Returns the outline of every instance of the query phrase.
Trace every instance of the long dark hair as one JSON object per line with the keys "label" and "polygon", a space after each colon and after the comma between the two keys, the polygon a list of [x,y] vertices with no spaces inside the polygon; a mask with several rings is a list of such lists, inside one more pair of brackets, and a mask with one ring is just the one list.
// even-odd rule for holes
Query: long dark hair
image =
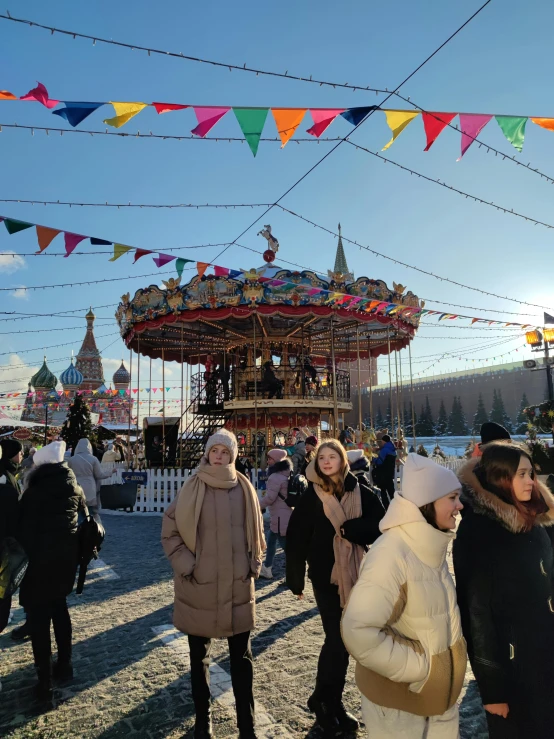
{"label": "long dark hair", "polygon": [[[537,484],[536,471],[529,451],[523,446],[515,443],[493,442],[483,446],[483,454],[475,471],[476,476],[483,486],[505,502],[515,507],[524,520],[524,531],[532,530],[536,516],[548,511],[548,507],[541,494]],[[530,501],[519,501],[514,493],[513,484],[522,457],[528,459],[531,464],[534,483]]]}
{"label": "long dark hair", "polygon": [[[316,455],[314,463],[315,472],[322,481],[324,490],[333,494],[340,498],[344,492],[344,479],[349,468],[348,458],[344,447],[338,441],[331,439],[320,444],[316,451]],[[325,447],[329,447],[337,453],[341,459],[341,467],[338,473],[340,477],[339,481],[335,482],[332,478],[323,473],[319,465],[319,454]]]}

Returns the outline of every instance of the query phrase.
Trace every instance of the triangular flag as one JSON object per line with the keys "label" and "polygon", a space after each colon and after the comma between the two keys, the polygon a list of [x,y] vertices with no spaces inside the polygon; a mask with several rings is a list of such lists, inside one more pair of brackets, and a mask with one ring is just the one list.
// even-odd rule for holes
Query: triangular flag
{"label": "triangular flag", "polygon": [[39,252],[36,254],[43,252],[50,244],[53,240],[53,239],[62,231],[37,225],[36,228],[37,237],[39,248]]}
{"label": "triangular flag", "polygon": [[423,151],[428,151],[445,127],[453,120],[457,113],[451,113],[429,112],[423,111],[422,113],[424,129],[426,134],[427,144]]}
{"label": "triangular flag", "polygon": [[214,275],[217,276],[228,276],[230,272],[230,270],[229,269],[218,266],[214,266]]}
{"label": "triangular flag", "polygon": [[113,262],[120,258],[124,254],[130,251],[133,247],[128,246],[121,244],[116,243],[112,246],[114,246],[114,250],[113,256],[108,260]]}
{"label": "triangular flag", "polygon": [[50,99],[46,87],[41,83],[37,81],[37,87],[31,90],[25,95],[19,98],[20,100],[35,101],[39,102],[49,109],[51,109],[58,105],[60,101]]}
{"label": "triangular flag", "polygon": [[0,90],[0,100],[17,100],[18,98],[10,92],[5,90]]}
{"label": "triangular flag", "polygon": [[194,135],[202,137],[206,136],[207,134],[230,109],[229,107],[194,107],[194,109],[198,124],[191,132]]}
{"label": "triangular flag", "polygon": [[554,317],[550,314],[546,312],[544,312],[544,324],[554,324]]}
{"label": "triangular flag", "polygon": [[521,153],[523,147],[527,117],[503,116],[495,116],[497,122],[508,141]]}
{"label": "triangular flag", "polygon": [[554,118],[539,118],[535,117],[530,120],[537,125],[548,130],[554,131]]}
{"label": "triangular flag", "polygon": [[168,392],[170,391],[170,388],[168,387],[165,388],[167,393]]}
{"label": "triangular flag", "polygon": [[317,138],[321,136],[327,128],[335,119],[339,115],[344,112],[345,109],[310,109],[310,113],[312,117],[314,124],[307,132]]}
{"label": "triangular flag", "polygon": [[229,275],[229,276],[231,279],[235,279],[240,276],[244,272],[241,270],[230,270]]}
{"label": "triangular flag", "polygon": [[342,117],[354,126],[356,126],[372,111],[378,109],[378,106],[369,106],[365,107],[358,107],[350,108],[341,113]]}
{"label": "triangular flag", "polygon": [[145,108],[149,104],[141,102],[116,102],[110,101],[116,114],[115,116],[109,119],[105,119],[104,123],[113,127],[120,128]]}
{"label": "triangular flag", "polygon": [[105,104],[101,102],[63,102],[66,107],[52,112],[61,117],[66,119],[71,126],[75,127],[84,120],[91,114]]}
{"label": "triangular flag", "polygon": [[160,253],[157,257],[153,257],[153,260],[157,267],[160,268],[164,266],[177,257]]}
{"label": "triangular flag", "polygon": [[181,258],[177,258],[176,263],[176,270],[180,278],[182,275],[183,270],[187,262],[188,263],[192,262],[195,260]]}
{"label": "triangular flag", "polygon": [[256,156],[260,140],[268,113],[269,108],[233,108],[236,118],[248,144],[254,156]]}
{"label": "triangular flag", "polygon": [[17,220],[5,218],[4,223],[6,229],[10,235],[29,228],[33,226],[34,224],[29,223]]}
{"label": "triangular flag", "polygon": [[112,246],[113,242],[94,237],[90,237],[90,241],[91,245],[108,245]]}
{"label": "triangular flag", "polygon": [[206,271],[206,270],[210,265],[210,263],[198,262],[197,263],[197,271],[199,276],[202,277]]}
{"label": "triangular flag", "polygon": [[186,105],[182,105],[178,104],[168,103],[153,102],[152,105],[156,110],[158,114],[160,114],[171,111],[175,111],[185,109],[191,106]]}
{"label": "triangular flag", "polygon": [[389,110],[385,111],[387,123],[393,134],[391,140],[383,147],[383,151],[388,149],[400,134],[414,118],[419,115],[419,111],[406,111]]}
{"label": "triangular flag", "polygon": [[125,395],[125,389],[119,389],[119,393],[121,396]]}
{"label": "triangular flag", "polygon": [[154,388],[152,389],[154,393],[156,392],[158,388]]}
{"label": "triangular flag", "polygon": [[282,140],[282,149],[293,135],[303,119],[307,109],[281,109],[279,108],[271,110],[276,124],[278,133],[281,139]]}
{"label": "triangular flag", "polygon": [[69,232],[64,232],[64,236],[66,252],[64,256],[66,259],[73,252],[76,247],[80,242],[89,237]]}
{"label": "triangular flag", "polygon": [[135,263],[142,257],[148,254],[154,253],[150,250],[149,250],[137,248],[135,251],[135,257],[133,263]]}
{"label": "triangular flag", "polygon": [[460,128],[462,132],[461,145],[461,154],[457,161],[459,162],[480,132],[491,119],[493,115],[485,114],[459,114]]}

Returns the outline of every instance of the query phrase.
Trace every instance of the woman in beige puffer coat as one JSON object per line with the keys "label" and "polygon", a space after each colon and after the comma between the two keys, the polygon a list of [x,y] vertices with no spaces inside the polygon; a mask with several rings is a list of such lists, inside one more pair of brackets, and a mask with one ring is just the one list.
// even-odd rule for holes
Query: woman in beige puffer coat
{"label": "woman in beige puffer coat", "polygon": [[265,545],[262,517],[256,493],[249,480],[234,469],[238,443],[232,434],[222,429],[210,437],[199,466],[184,485],[178,496],[165,513],[162,526],[162,545],[173,567],[175,592],[174,621],[176,628],[187,634],[190,648],[192,693],[196,712],[195,739],[212,738],[209,678],[209,658],[212,638],[226,637],[229,642],[231,674],[236,704],[238,728],[242,739],[255,739],[252,655],[250,645],[250,633],[255,623],[255,601],[254,578],[258,577]]}
{"label": "woman in beige puffer coat", "polygon": [[405,462],[402,491],[396,493],[380,526],[383,533],[367,554],[362,565],[359,578],[352,591],[342,619],[342,635],[346,647],[356,661],[356,681],[362,696],[362,711],[369,736],[374,739],[457,739],[459,722],[457,702],[463,683],[467,659],[455,589],[446,561],[447,547],[453,539],[457,512],[463,508],[459,499],[460,483],[451,471],[419,455],[409,454]]}

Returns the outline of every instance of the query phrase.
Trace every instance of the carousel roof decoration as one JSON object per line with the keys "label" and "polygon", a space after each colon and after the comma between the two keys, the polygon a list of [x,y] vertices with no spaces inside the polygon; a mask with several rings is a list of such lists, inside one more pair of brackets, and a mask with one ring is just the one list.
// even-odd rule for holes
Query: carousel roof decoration
{"label": "carousel roof decoration", "polygon": [[[187,284],[181,284],[181,277],[163,281],[163,287],[154,285],[123,295],[115,315],[126,346],[145,356],[198,364],[206,356],[240,348],[252,343],[252,338],[279,346],[289,346],[288,352],[295,352],[305,344],[314,356],[329,357],[332,336],[337,361],[348,361],[357,356],[356,341],[360,340],[360,357],[377,356],[407,346],[419,327],[419,311],[424,306],[417,296],[402,285],[394,283],[391,290],[383,280],[366,277],[354,278],[347,265],[340,233],[334,268],[325,275],[311,270],[296,271],[276,266],[271,259],[258,268],[236,270],[214,267],[215,274],[196,275]],[[365,307],[371,302],[376,306],[391,304],[414,308],[414,311],[380,311]],[[277,246],[272,241],[271,227],[266,225],[260,234],[265,237],[274,256]]]}
{"label": "carousel roof decoration", "polygon": [[59,379],[64,389],[69,389],[78,388],[82,383],[84,378],[82,373],[74,366],[74,361],[72,356],[70,366],[63,372],[61,374]]}
{"label": "carousel roof decoration", "polygon": [[45,355],[42,367],[39,370],[30,380],[31,384],[35,389],[42,390],[51,390],[55,389],[58,381],[57,377],[49,370],[46,360],[46,356]]}

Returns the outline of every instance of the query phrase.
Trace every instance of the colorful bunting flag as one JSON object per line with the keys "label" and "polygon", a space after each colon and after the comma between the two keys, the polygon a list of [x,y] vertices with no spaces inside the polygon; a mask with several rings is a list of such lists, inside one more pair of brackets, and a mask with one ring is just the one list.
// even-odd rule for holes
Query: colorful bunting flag
{"label": "colorful bunting flag", "polygon": [[427,144],[423,151],[428,151],[445,127],[455,118],[456,113],[427,112],[423,111],[422,114],[424,128],[427,139]]}
{"label": "colorful bunting flag", "polygon": [[357,126],[370,112],[378,109],[378,106],[369,106],[365,107],[357,107],[348,109],[341,113],[342,117],[354,126]]}
{"label": "colorful bunting flag", "polygon": [[153,102],[152,105],[156,110],[158,114],[162,114],[166,112],[182,110],[187,108],[191,106],[186,105],[167,103]]}
{"label": "colorful bunting flag", "polygon": [[113,242],[94,237],[91,237],[90,240],[91,245],[103,245],[110,246],[114,243]]}
{"label": "colorful bunting flag", "polygon": [[183,270],[186,264],[187,263],[192,262],[195,260],[181,258],[177,258],[176,263],[176,270],[179,277],[183,276],[182,275]]}
{"label": "colorful bunting flag", "polygon": [[5,218],[4,223],[6,229],[10,235],[32,227],[34,224],[29,223],[13,219]]}
{"label": "colorful bunting flag", "polygon": [[532,117],[531,120],[533,123],[539,126],[548,130],[554,131],[554,118]]}
{"label": "colorful bunting flag", "polygon": [[493,115],[483,114],[459,114],[460,127],[462,132],[461,147],[461,154],[457,161],[460,161],[477,136],[485,126],[491,119]]}
{"label": "colorful bunting flag", "polygon": [[313,120],[313,126],[307,130],[307,133],[316,137],[319,138],[333,121],[335,120],[337,116],[343,113],[345,109],[309,109]]}
{"label": "colorful bunting flag", "polygon": [[38,254],[43,252],[50,244],[53,240],[60,232],[62,231],[37,225],[36,228],[37,237],[39,248]]}
{"label": "colorful bunting flag", "polygon": [[[128,246],[122,244],[114,243],[113,248],[114,246],[114,250],[113,256],[108,260],[113,262],[120,258],[124,254],[132,250],[132,247]],[[91,241],[92,243],[92,238]]]}
{"label": "colorful bunting flag", "polygon": [[42,104],[49,109],[51,109],[58,105],[60,101],[50,99],[47,89],[42,83],[38,82],[37,87],[31,90],[25,95],[19,98],[21,101],[36,101]]}
{"label": "colorful bunting flag", "polygon": [[267,108],[233,108],[236,118],[248,144],[254,156],[256,156],[259,144],[269,109]]}
{"label": "colorful bunting flag", "polygon": [[521,153],[524,141],[526,124],[528,119],[527,117],[505,116],[495,116],[497,122],[508,141]]}
{"label": "colorful bunting flag", "polygon": [[142,257],[148,254],[154,253],[150,250],[143,249],[139,248],[135,248],[135,257],[133,263],[135,263]]}
{"label": "colorful bunting flag", "polygon": [[160,268],[164,266],[177,257],[170,255],[161,253],[157,256],[152,258],[157,267]]}
{"label": "colorful bunting flag", "polygon": [[105,103],[85,102],[64,102],[65,108],[53,111],[54,114],[66,119],[72,127],[76,127],[91,114],[100,108]]}
{"label": "colorful bunting flag", "polygon": [[271,110],[277,127],[278,133],[282,142],[282,149],[293,135],[303,119],[307,109],[284,109],[279,108]]}
{"label": "colorful bunting flag", "polygon": [[18,98],[10,92],[5,90],[0,90],[0,100],[17,100]]}
{"label": "colorful bunting flag", "polygon": [[206,270],[210,265],[210,263],[201,262],[197,262],[197,271],[199,276],[202,277],[206,271]]}
{"label": "colorful bunting flag", "polygon": [[64,236],[66,252],[64,258],[69,257],[76,247],[80,242],[88,237],[84,235],[81,235],[69,232],[64,232]]}
{"label": "colorful bunting flag", "polygon": [[229,277],[232,279],[236,279],[237,278],[242,274],[243,274],[243,271],[239,270],[233,270],[231,269],[229,273]]}
{"label": "colorful bunting flag", "polygon": [[229,269],[218,266],[214,266],[214,275],[223,277],[229,275],[230,271]]}
{"label": "colorful bunting flag", "polygon": [[393,134],[391,140],[383,147],[383,151],[388,149],[400,134],[407,126],[411,121],[419,115],[419,111],[385,111],[387,123]]}
{"label": "colorful bunting flag", "polygon": [[194,107],[194,111],[198,122],[198,125],[190,132],[194,135],[201,137],[205,137],[209,132],[225,115],[230,109],[230,107]]}
{"label": "colorful bunting flag", "polygon": [[120,128],[149,105],[142,102],[116,102],[110,101],[114,109],[116,115],[114,117],[104,120],[104,123],[116,128]]}

